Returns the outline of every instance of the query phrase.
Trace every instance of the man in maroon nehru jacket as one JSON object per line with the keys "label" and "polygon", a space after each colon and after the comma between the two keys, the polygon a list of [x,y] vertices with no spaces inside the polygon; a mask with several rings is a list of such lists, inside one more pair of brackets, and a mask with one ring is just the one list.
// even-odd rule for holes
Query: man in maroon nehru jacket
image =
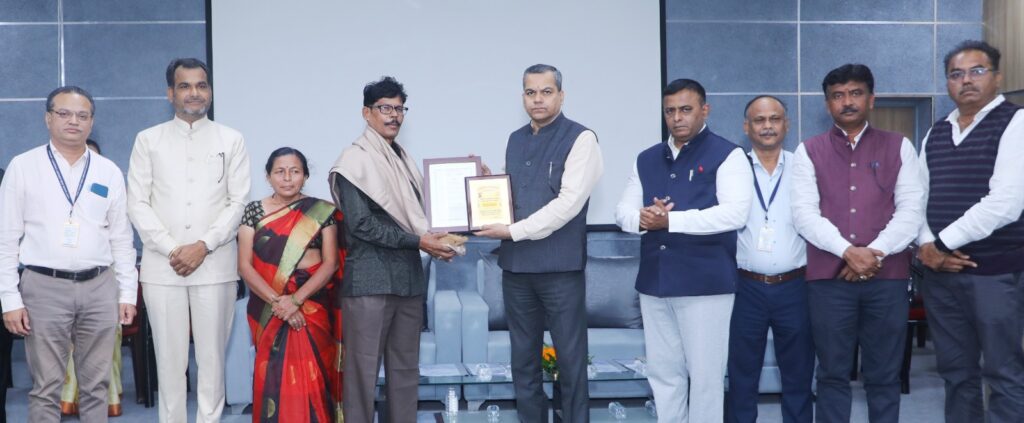
{"label": "man in maroon nehru jacket", "polygon": [[923,189],[919,178],[916,154],[911,142],[899,134],[871,127],[866,120],[874,102],[874,80],[869,67],[858,64],[846,64],[830,71],[822,83],[826,105],[834,121],[829,131],[806,140],[795,152],[792,200],[794,226],[807,241],[807,273],[809,310],[816,354],[818,359],[816,414],[818,421],[849,422],[851,409],[850,376],[858,343],[862,352],[863,376],[871,422],[897,422],[899,415],[899,372],[905,336],[905,322],[908,314],[907,285],[911,255],[905,248],[917,236],[922,220]]}

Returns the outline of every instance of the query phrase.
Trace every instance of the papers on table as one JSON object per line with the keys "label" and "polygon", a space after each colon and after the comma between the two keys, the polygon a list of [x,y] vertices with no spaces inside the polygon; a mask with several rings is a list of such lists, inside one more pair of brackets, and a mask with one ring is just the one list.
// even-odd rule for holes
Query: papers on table
{"label": "papers on table", "polygon": [[597,373],[619,373],[623,372],[623,369],[611,362],[604,360],[594,360],[590,366],[593,366]]}

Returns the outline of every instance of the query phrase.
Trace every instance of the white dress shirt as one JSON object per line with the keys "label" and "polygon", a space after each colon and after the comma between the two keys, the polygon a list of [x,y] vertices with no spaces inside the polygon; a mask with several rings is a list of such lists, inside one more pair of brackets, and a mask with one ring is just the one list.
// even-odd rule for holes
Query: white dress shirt
{"label": "white dress shirt", "polygon": [[[876,238],[866,246],[878,250],[887,256],[902,252],[917,235],[922,222],[920,217],[924,206],[923,197],[924,189],[920,183],[917,155],[909,139],[903,138],[900,150],[901,165],[894,190],[895,210],[893,216]],[[844,252],[852,244],[843,237],[836,226],[821,214],[820,205],[820,198],[814,166],[806,151],[805,146],[801,142],[794,154],[792,203],[794,223],[799,233],[811,244],[838,257],[842,257]],[[868,126],[866,122],[864,129],[856,136],[851,147],[855,149]]]}
{"label": "white dress shirt", "polygon": [[562,227],[581,212],[603,172],[603,159],[594,131],[586,130],[577,137],[567,157],[558,196],[526,218],[508,226],[512,241],[543,239]]}
{"label": "white dress shirt", "polygon": [[[144,130],[137,135],[129,166],[128,181],[128,213],[144,244],[140,279],[147,283],[183,286],[212,284],[238,280],[236,234],[250,190],[250,163],[242,135],[238,131],[204,118],[190,124],[176,117],[172,120]],[[212,252],[200,267],[187,277],[178,276],[169,264],[168,256],[176,247],[193,243],[201,239]]]}
{"label": "white dress shirt", "polygon": [[[744,154],[742,149],[737,147],[716,170],[716,197],[719,204],[705,209],[675,210],[669,211],[669,232],[696,235],[711,235],[740,229],[746,224],[753,197],[753,183],[751,167]],[[633,170],[616,210],[616,222],[624,232],[640,233],[640,209],[644,207],[643,188],[634,159]],[[667,142],[675,160],[681,150],[676,147],[674,139],[670,136]],[[701,131],[707,130],[706,124]]]}
{"label": "white dress shirt", "polygon": [[[766,213],[755,192],[746,226],[738,232],[737,247],[737,264],[739,268],[767,275],[781,274],[806,265],[806,243],[797,232],[792,219],[791,206],[792,170],[786,168],[792,166],[793,153],[786,151],[781,152],[775,169],[770,175],[752,150],[747,156],[751,157],[753,173],[759,185],[764,204],[769,209]],[[762,231],[766,226],[772,229],[771,251],[758,250],[758,241]],[[774,201],[771,201],[772,191],[778,186]],[[752,184],[751,189],[756,189]]]}
{"label": "white dress shirt", "polygon": [[[118,303],[135,305],[137,296],[136,252],[133,245],[133,235],[126,211],[126,198],[123,172],[111,160],[88,151],[72,164],[49,143],[16,156],[10,163],[0,188],[0,302],[5,312],[25,308],[19,290],[18,263],[74,272],[104,266],[112,266],[119,286]],[[54,158],[63,176],[70,195],[75,198],[89,157],[89,170],[73,210],[61,187],[47,153],[47,145],[52,149]],[[71,223],[78,225],[77,246],[64,246],[65,227],[69,220],[69,210]],[[101,195],[105,186],[106,196]]]}
{"label": "white dress shirt", "polygon": [[[1018,110],[1007,126],[1000,140],[992,176],[989,182],[989,193],[938,234],[949,249],[956,249],[972,242],[984,239],[996,230],[1019,219],[1024,207],[1024,148],[1024,111]],[[1005,101],[1005,97],[1001,95],[986,105],[976,114],[972,123],[962,131],[957,123],[960,113],[958,109],[950,113],[946,119],[952,125],[952,136],[954,145],[960,145],[976,126],[997,106]],[[927,165],[927,147],[923,144],[920,156],[920,173],[924,190],[924,204],[927,204],[930,175]],[[919,245],[935,241],[935,236],[926,222],[921,226],[917,241]],[[929,130],[925,140],[931,135]],[[926,221],[926,215],[922,220]]]}

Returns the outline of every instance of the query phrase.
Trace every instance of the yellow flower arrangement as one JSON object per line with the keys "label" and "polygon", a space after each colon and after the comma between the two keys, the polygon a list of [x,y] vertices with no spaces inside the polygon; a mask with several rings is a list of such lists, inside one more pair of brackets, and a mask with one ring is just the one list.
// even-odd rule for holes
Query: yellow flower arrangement
{"label": "yellow flower arrangement", "polygon": [[553,346],[544,343],[542,350],[542,368],[545,373],[553,376],[557,374],[558,370],[556,352]]}

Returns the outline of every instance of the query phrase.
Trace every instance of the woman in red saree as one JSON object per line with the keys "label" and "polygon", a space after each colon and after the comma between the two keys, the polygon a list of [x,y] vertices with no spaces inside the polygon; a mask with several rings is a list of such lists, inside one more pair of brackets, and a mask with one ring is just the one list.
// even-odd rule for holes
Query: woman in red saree
{"label": "woman in red saree", "polygon": [[309,174],[306,159],[299,151],[286,147],[273,151],[266,165],[267,177],[274,191],[271,196],[247,205],[239,233],[239,272],[251,292],[247,310],[248,320],[256,350],[252,422],[342,422],[341,393],[341,314],[334,299],[333,290],[340,283],[345,252],[339,244],[340,213],[332,203],[302,195],[301,190]]}

